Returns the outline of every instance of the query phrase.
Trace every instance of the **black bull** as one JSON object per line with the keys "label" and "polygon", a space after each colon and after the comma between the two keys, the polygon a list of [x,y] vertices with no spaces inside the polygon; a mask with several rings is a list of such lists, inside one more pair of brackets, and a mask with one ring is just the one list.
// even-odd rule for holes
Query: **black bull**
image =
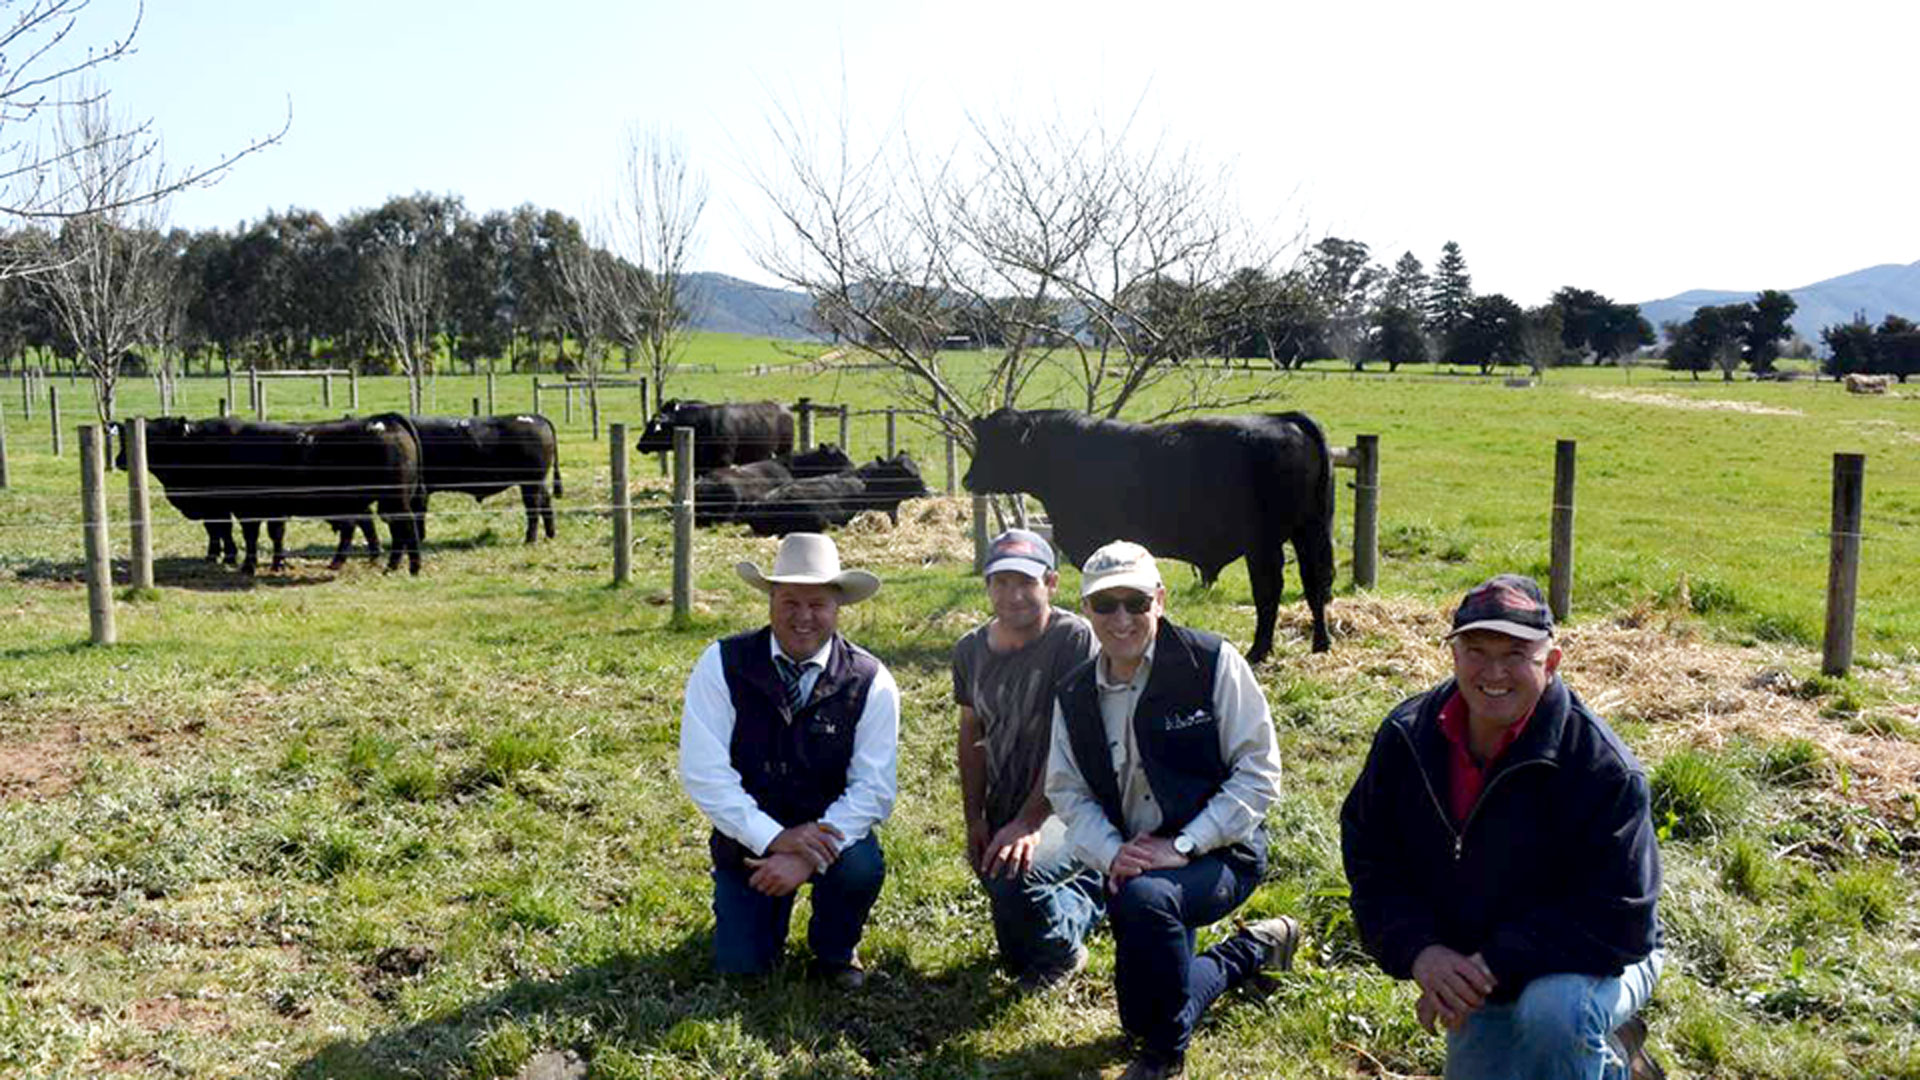
{"label": "black bull", "polygon": [[[510,487],[520,487],[526,518],[525,543],[534,543],[541,525],[550,540],[556,535],[552,497],[564,496],[558,460],[557,438],[551,423],[541,415],[504,415],[478,418],[410,417],[421,442],[424,469],[423,482],[429,494],[445,491],[468,494],[479,502]],[[546,481],[550,470],[554,481],[549,494]]]}
{"label": "black bull", "polygon": [[770,459],[790,453],[794,445],[794,423],[792,415],[784,406],[774,402],[726,403],[671,400],[663,401],[658,412],[649,421],[636,447],[640,453],[671,453],[673,433],[675,427],[688,427],[694,430],[695,471],[703,473],[722,467]]}
{"label": "black bull", "polygon": [[1269,654],[1283,585],[1284,542],[1292,542],[1312,620],[1312,647],[1317,653],[1330,647],[1325,611],[1331,596],[1335,562],[1331,533],[1334,508],[1332,461],[1325,435],[1315,420],[1300,412],[1200,419],[1152,426],[1098,419],[1066,410],[1001,410],[970,422],[976,450],[964,484],[979,493],[1033,493],[1045,504],[1058,546],[1078,565],[1102,544],[1121,538],[1140,543],[1158,556],[1190,562],[1209,585],[1226,565],[1245,556],[1257,614],[1255,636],[1246,658],[1257,663]]}
{"label": "black bull", "polygon": [[184,515],[207,524],[210,540],[229,518],[240,521],[248,553],[241,569],[251,574],[257,565],[259,524],[267,522],[276,568],[283,562],[284,519],[297,516],[322,518],[334,523],[340,539],[333,566],[343,564],[354,524],[375,507],[390,529],[389,571],[396,568],[404,552],[411,573],[419,573],[426,497],[419,437],[408,417],[390,413],[362,419],[300,424],[243,421],[235,418],[192,420],[175,416],[147,422],[148,470],[164,485],[167,497]]}

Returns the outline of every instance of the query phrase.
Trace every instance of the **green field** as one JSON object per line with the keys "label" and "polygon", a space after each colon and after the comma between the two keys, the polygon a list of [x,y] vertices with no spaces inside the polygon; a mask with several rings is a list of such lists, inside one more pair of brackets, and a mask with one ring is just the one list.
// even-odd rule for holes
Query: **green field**
{"label": "green field", "polygon": [[[576,1050],[599,1077],[1094,1076],[1124,1066],[1110,988],[1111,942],[1097,934],[1090,974],[1062,990],[1029,998],[993,969],[985,903],[963,865],[946,650],[982,613],[962,500],[908,504],[899,530],[865,522],[842,537],[849,561],[880,571],[887,587],[843,625],[890,664],[904,690],[900,803],[884,834],[890,876],[863,951],[879,979],[850,999],[807,984],[800,963],[763,986],[709,976],[705,832],[672,775],[681,684],[705,641],[764,618],[763,602],[730,572],[738,558],[768,559],[772,543],[709,529],[699,536],[693,625],[669,625],[667,488],[651,462],[637,462],[635,583],[612,588],[606,442],[595,443],[583,408],[563,430],[560,540],[523,548],[518,500],[436,500],[423,576],[384,575],[360,560],[329,575],[330,534],[317,522],[292,526],[293,568],[249,582],[198,562],[205,541],[157,498],[159,590],[119,604],[120,647],[87,648],[75,439],[54,459],[43,406],[23,421],[17,382],[0,383],[12,477],[0,510],[0,1075],[511,1077],[543,1051]],[[1382,448],[1380,587],[1367,596],[1348,589],[1349,490],[1342,490],[1334,653],[1309,657],[1297,584],[1289,588],[1275,659],[1260,670],[1280,729],[1287,793],[1272,815],[1276,865],[1246,913],[1299,912],[1313,935],[1298,972],[1217,1005],[1196,1041],[1189,1076],[1331,1076],[1437,1073],[1441,1045],[1412,1024],[1412,993],[1369,970],[1345,918],[1334,812],[1381,714],[1438,672],[1440,615],[1465,585],[1500,568],[1545,573],[1554,439],[1579,440],[1578,553],[1568,678],[1609,712],[1655,773],[1666,840],[1671,967],[1652,1008],[1655,1045],[1673,1076],[1920,1077],[1920,866],[1920,396],[1849,397],[1833,384],[1694,381],[1660,372],[1555,371],[1529,389],[1440,371],[1357,377],[1333,369],[1259,378],[1278,407],[1310,411],[1339,443],[1378,433]],[[796,359],[783,345],[711,336],[698,339],[674,395],[887,404],[881,375],[746,371]],[[1868,455],[1857,674],[1819,679],[1832,453]],[[1238,566],[1208,592],[1174,570],[1175,616],[1246,642],[1253,616]],[[274,382],[268,397],[275,417],[324,416],[317,385]],[[485,380],[444,376],[433,390],[438,412],[465,413]],[[900,439],[941,488],[940,444],[903,421]],[[399,379],[367,380],[360,412],[403,405]],[[529,375],[497,378],[497,411],[530,408]],[[223,382],[187,380],[185,412],[211,414]],[[634,391],[608,390],[603,420],[641,424]],[[855,456],[881,450],[880,418],[854,418]],[[128,380],[122,413],[151,409],[152,384]],[[114,487],[114,543],[124,546],[125,496]]]}

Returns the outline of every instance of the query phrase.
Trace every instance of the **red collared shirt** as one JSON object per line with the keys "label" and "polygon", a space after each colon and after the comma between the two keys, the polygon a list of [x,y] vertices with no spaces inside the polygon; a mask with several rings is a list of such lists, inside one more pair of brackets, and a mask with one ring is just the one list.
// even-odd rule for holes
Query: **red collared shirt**
{"label": "red collared shirt", "polygon": [[1463,825],[1477,801],[1492,770],[1506,750],[1519,738],[1531,720],[1532,710],[1502,734],[1493,752],[1484,765],[1477,763],[1470,752],[1467,702],[1456,689],[1442,707],[1438,717],[1440,728],[1450,744],[1448,779],[1448,801],[1454,824]]}

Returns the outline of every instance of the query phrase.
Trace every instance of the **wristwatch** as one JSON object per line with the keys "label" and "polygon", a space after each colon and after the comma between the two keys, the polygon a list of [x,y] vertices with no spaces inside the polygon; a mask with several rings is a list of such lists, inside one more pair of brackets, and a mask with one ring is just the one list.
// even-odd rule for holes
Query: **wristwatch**
{"label": "wristwatch", "polygon": [[1191,858],[1196,852],[1196,846],[1193,840],[1183,832],[1175,836],[1172,842],[1172,846],[1175,852],[1184,858]]}

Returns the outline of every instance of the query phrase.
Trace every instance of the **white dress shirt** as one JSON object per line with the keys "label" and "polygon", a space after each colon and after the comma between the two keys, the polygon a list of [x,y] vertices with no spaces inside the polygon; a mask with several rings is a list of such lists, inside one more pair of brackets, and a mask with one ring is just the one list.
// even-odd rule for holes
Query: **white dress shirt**
{"label": "white dress shirt", "polygon": [[[1106,873],[1122,845],[1134,835],[1156,829],[1162,822],[1162,812],[1152,796],[1134,734],[1133,713],[1150,675],[1153,653],[1151,645],[1133,679],[1121,684],[1110,679],[1104,654],[1096,663],[1095,674],[1103,725],[1122,799],[1122,813],[1130,832],[1124,836],[1114,827],[1078,768],[1057,697],[1054,708],[1052,745],[1045,791],[1054,810],[1066,823],[1077,858],[1095,870]],[[1221,788],[1182,830],[1201,854],[1251,838],[1279,793],[1281,768],[1269,707],[1249,665],[1231,644],[1222,643],[1212,696],[1222,759],[1232,768]]]}
{"label": "white dress shirt", "polygon": [[[764,812],[745,790],[740,774],[732,765],[730,747],[736,716],[723,667],[719,642],[714,642],[701,654],[688,681],[682,719],[679,772],[686,793],[717,830],[760,856],[785,826]],[[899,694],[890,672],[881,664],[870,686],[863,711],[857,723],[845,792],[823,812],[820,820],[840,830],[840,850],[866,837],[890,812],[896,798]],[[809,698],[834,646],[831,641],[801,663],[806,664],[800,686]],[[775,638],[773,654],[781,654]]]}

